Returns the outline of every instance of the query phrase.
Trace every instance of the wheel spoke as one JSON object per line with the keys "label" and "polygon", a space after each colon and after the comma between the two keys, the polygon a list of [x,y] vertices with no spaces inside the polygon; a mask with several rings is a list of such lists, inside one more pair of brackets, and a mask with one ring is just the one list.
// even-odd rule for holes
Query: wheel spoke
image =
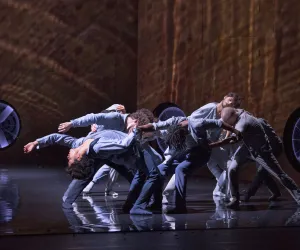
{"label": "wheel spoke", "polygon": [[2,130],[0,130],[0,148],[4,148],[8,146],[9,144],[7,141],[7,140]]}
{"label": "wheel spoke", "polygon": [[6,107],[2,112],[0,115],[0,123],[3,123],[13,111],[13,110],[10,106],[6,106]]}

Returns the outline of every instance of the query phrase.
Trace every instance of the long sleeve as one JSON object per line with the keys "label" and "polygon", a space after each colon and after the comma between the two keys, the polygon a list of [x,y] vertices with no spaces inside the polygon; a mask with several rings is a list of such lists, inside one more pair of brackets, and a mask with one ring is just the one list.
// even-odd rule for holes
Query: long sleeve
{"label": "long sleeve", "polygon": [[106,158],[112,156],[116,154],[121,154],[127,151],[130,146],[135,142],[135,133],[132,132],[132,133],[125,137],[124,139],[120,140],[113,139],[99,138],[96,143],[91,143],[91,144],[87,153],[89,155],[96,158]]}
{"label": "long sleeve", "polygon": [[161,130],[166,129],[170,126],[179,124],[181,122],[186,120],[188,118],[184,117],[173,117],[175,116],[172,117],[165,121],[159,121],[155,123],[152,123],[154,127],[155,130]]}
{"label": "long sleeve", "polygon": [[112,129],[116,130],[121,131],[125,130],[125,122],[127,115],[123,115],[119,113],[115,112],[111,112],[113,113],[100,113],[96,114],[92,113],[73,120],[71,120],[73,128],[74,127],[85,127],[93,124],[102,125],[104,130],[105,129]]}
{"label": "long sleeve", "polygon": [[78,139],[74,137],[68,135],[62,134],[55,133],[48,135],[41,138],[37,139],[39,148],[43,148],[49,146],[57,144],[60,145],[65,146],[69,148],[74,148],[82,144],[84,137]]}
{"label": "long sleeve", "polygon": [[192,118],[189,117],[189,125],[194,128],[202,128],[206,130],[211,129],[217,128],[221,128],[223,123],[221,119],[204,119],[200,118],[196,119]]}
{"label": "long sleeve", "polygon": [[195,119],[203,118],[210,119],[215,119],[216,117],[216,111],[217,103],[209,103],[205,105],[194,111],[190,116],[191,117]]}

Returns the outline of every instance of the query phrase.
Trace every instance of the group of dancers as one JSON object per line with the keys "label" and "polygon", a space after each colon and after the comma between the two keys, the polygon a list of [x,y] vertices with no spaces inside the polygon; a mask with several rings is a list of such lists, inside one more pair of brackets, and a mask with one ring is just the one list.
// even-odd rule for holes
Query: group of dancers
{"label": "group of dancers", "polygon": [[[56,144],[66,146],[70,148],[68,156],[68,171],[73,179],[64,195],[62,205],[64,209],[73,209],[73,204],[80,194],[90,192],[96,182],[105,175],[110,175],[105,191],[105,195],[118,195],[111,190],[119,174],[123,176],[130,184],[127,198],[122,208],[125,213],[148,215],[155,213],[187,213],[186,196],[187,179],[198,167],[207,166],[217,181],[213,194],[226,202],[226,207],[233,209],[239,209],[240,199],[238,173],[240,168],[250,161],[254,161],[257,166],[257,173],[250,187],[245,194],[244,201],[248,201],[256,192],[262,183],[265,183],[271,192],[270,200],[276,200],[281,194],[274,178],[281,183],[300,206],[300,190],[297,185],[282,169],[277,159],[283,152],[283,144],[280,138],[269,124],[263,119],[255,117],[250,113],[240,108],[242,100],[238,94],[231,92],[226,95],[221,102],[211,103],[204,105],[187,117],[173,117],[165,121],[159,121],[149,109],[139,109],[135,113],[127,114],[124,105],[116,104],[97,114],[92,113],[59,125],[58,132],[38,139],[24,146],[24,153],[29,153],[37,149]],[[64,134],[72,128],[91,126],[91,132],[85,137],[77,138]],[[150,146],[149,142],[159,137],[163,139],[168,146],[164,154],[164,158]],[[165,179],[174,173],[164,191],[163,190]],[[162,210],[162,203],[168,203],[166,210]]]}

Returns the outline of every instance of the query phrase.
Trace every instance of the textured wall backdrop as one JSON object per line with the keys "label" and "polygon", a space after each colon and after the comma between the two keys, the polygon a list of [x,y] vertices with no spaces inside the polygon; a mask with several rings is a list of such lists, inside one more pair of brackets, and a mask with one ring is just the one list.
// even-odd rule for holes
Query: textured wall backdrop
{"label": "textured wall backdrop", "polygon": [[[227,92],[236,91],[244,97],[243,107],[258,116],[268,119],[270,123],[281,135],[288,117],[300,104],[300,35],[299,24],[300,2],[296,0],[156,0],[139,0],[138,55],[138,107],[153,108],[162,101],[170,101],[179,104],[187,114],[210,101],[219,101]],[[285,161],[282,167],[300,183],[300,175]],[[250,179],[255,168],[249,169],[242,174],[241,178]],[[204,169],[199,173],[208,174]]]}
{"label": "textured wall backdrop", "polygon": [[300,51],[300,41],[299,22],[300,2],[295,0],[241,0],[140,0],[139,4],[138,99],[138,106],[153,108],[159,103],[166,100],[177,103],[188,113],[210,101],[219,101],[227,91],[236,91],[244,97],[243,107],[259,116],[266,117],[279,133],[282,133],[287,118],[293,110],[300,105],[300,59],[298,55]]}
{"label": "textured wall backdrop", "polygon": [[[20,138],[14,146],[1,153],[1,163],[7,162],[12,163],[30,160],[35,161],[34,157],[23,157],[22,148],[24,144],[40,136],[57,131],[57,127],[60,122],[92,112],[98,112],[115,102],[124,103],[129,110],[134,110],[136,106],[137,58],[137,0],[4,0],[0,0],[0,99],[4,99],[13,105],[20,112],[23,127]],[[57,161],[66,150],[53,150],[43,151],[41,157],[43,163]],[[76,135],[83,135],[86,131],[80,130]]]}

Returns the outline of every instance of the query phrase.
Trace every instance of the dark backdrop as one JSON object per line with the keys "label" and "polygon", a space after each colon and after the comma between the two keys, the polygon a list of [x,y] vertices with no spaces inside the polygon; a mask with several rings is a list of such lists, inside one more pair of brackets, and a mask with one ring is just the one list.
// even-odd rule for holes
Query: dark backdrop
{"label": "dark backdrop", "polygon": [[[63,0],[9,0],[0,2],[0,97],[13,105],[18,111],[22,119],[22,129],[20,137],[16,144],[4,151],[0,151],[1,163],[8,163],[35,162],[36,156],[23,157],[22,149],[24,144],[36,138],[57,131],[58,123],[92,112],[98,112],[116,102],[124,104],[129,111],[136,109],[137,47],[137,0]],[[53,148],[41,152],[42,162],[50,164],[60,162],[65,155],[66,150]],[[78,129],[73,135],[84,135],[87,130]]]}
{"label": "dark backdrop", "polygon": [[[170,101],[179,104],[187,114],[209,101],[219,101],[228,91],[236,91],[244,97],[243,107],[258,116],[265,117],[281,136],[287,118],[293,110],[300,105],[300,61],[299,57],[300,47],[299,19],[300,3],[296,0],[183,0],[63,0],[9,0],[0,2],[0,97],[14,105],[18,110],[22,118],[23,128],[20,138],[14,146],[4,152],[0,152],[1,162],[8,163],[34,162],[38,159],[34,156],[29,157],[22,154],[22,148],[24,144],[40,136],[56,131],[59,123],[91,112],[97,112],[116,102],[124,104],[130,112],[138,106],[153,109],[161,102]],[[65,158],[65,149],[55,148],[41,151],[39,158],[42,163],[59,163]],[[78,129],[71,132],[75,135],[84,135],[88,130]]]}
{"label": "dark backdrop", "polygon": [[[300,2],[296,0],[183,0],[139,0],[138,53],[138,107],[154,108],[161,101],[169,101],[174,102],[181,106],[187,114],[208,102],[221,100],[227,92],[236,91],[244,97],[243,107],[258,116],[266,118],[281,136],[287,119],[300,104],[300,39],[299,22]],[[284,168],[299,178],[299,174],[293,171],[285,163]],[[246,170],[245,177],[249,174]]]}

